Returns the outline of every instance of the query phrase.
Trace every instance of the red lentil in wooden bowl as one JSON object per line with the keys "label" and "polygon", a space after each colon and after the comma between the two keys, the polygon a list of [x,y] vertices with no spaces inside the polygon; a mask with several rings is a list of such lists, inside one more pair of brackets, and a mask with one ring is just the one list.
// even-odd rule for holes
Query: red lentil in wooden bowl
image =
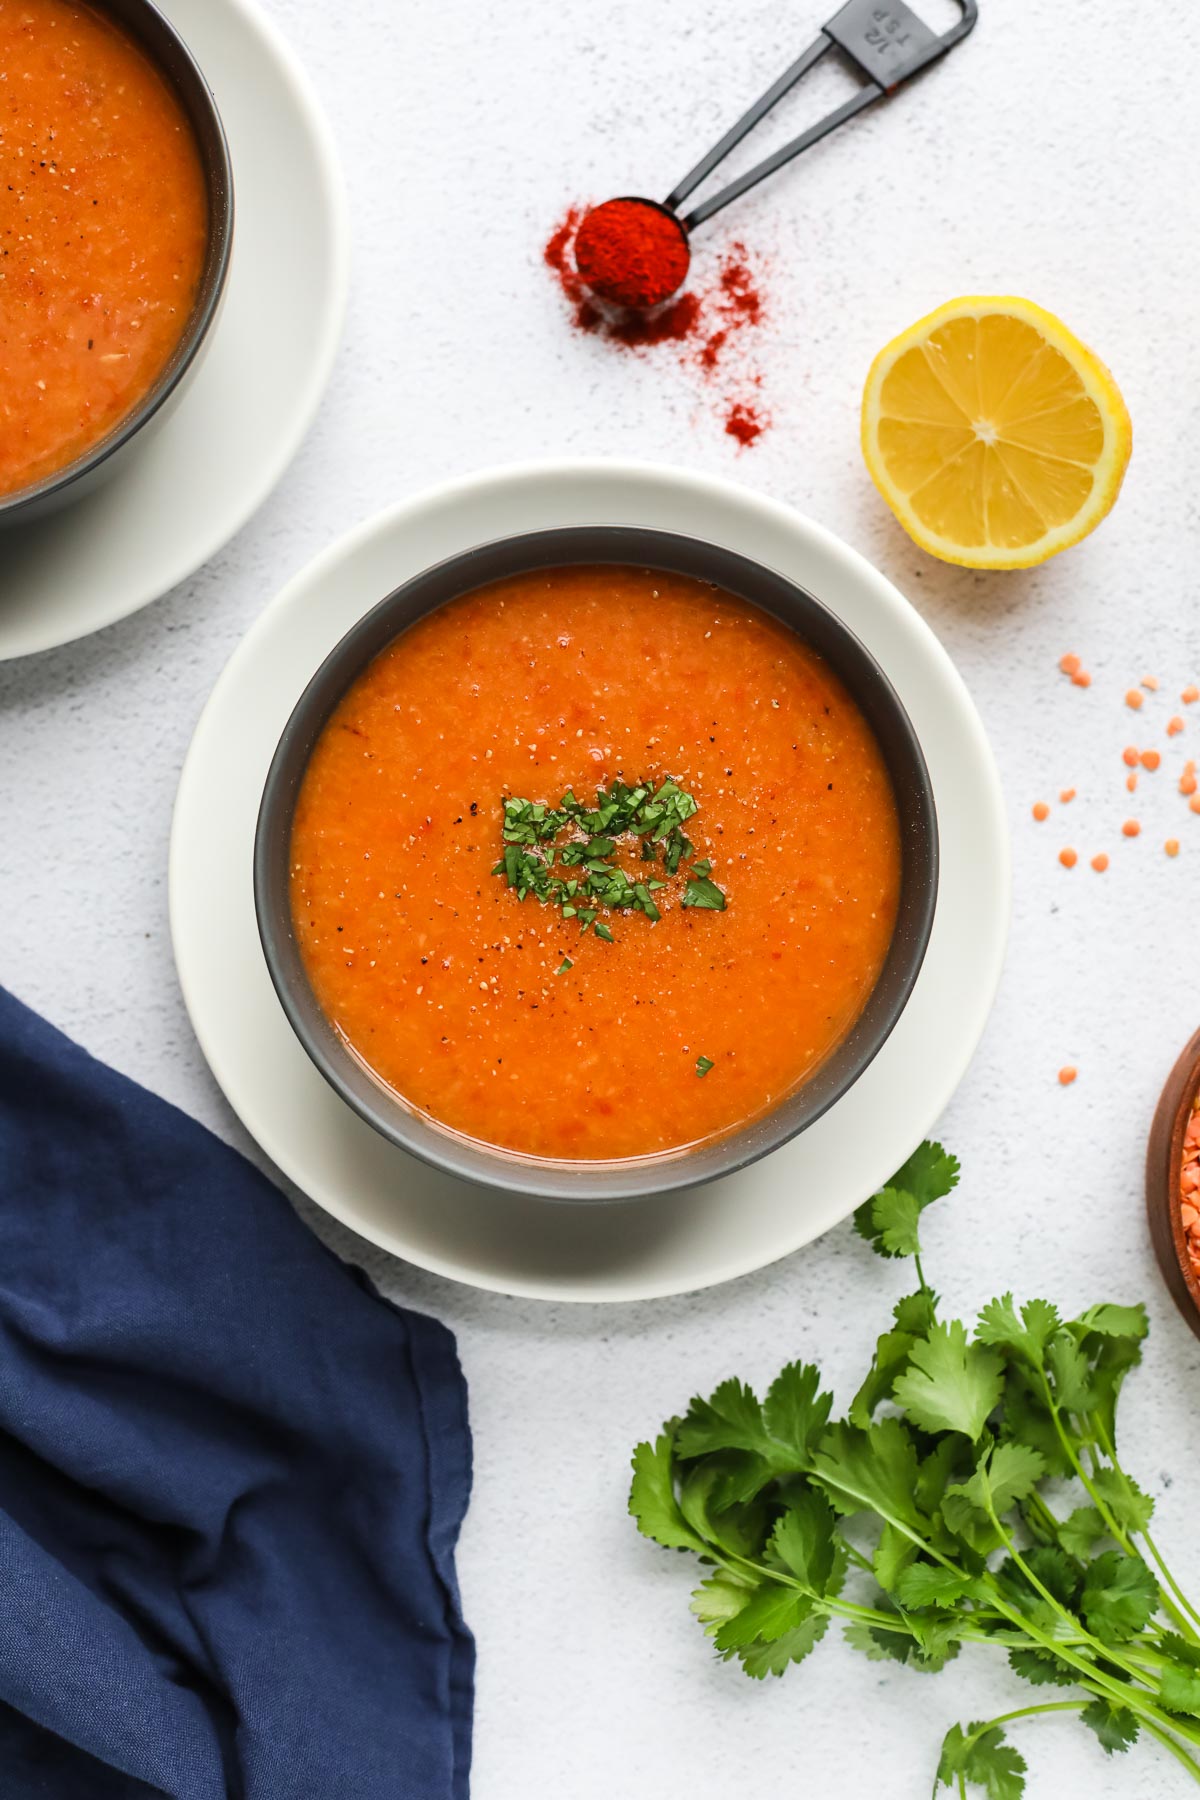
{"label": "red lentil in wooden bowl", "polygon": [[1193,1331],[1200,1337],[1200,1030],[1188,1042],[1166,1082],[1152,1123],[1147,1156],[1147,1209],[1152,1241],[1166,1283]]}

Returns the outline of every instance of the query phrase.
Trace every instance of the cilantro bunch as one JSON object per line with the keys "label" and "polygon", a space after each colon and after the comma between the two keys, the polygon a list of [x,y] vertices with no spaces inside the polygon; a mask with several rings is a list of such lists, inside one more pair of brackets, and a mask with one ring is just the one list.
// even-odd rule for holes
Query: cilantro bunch
{"label": "cilantro bunch", "polygon": [[937,1144],[926,1143],[856,1215],[857,1229],[883,1257],[913,1259],[918,1287],[899,1301],[845,1418],[836,1419],[816,1366],[789,1364],[760,1401],[746,1385],[731,1379],[634,1452],[630,1510],[644,1534],[665,1547],[693,1551],[711,1571],[695,1591],[692,1607],[724,1660],[736,1658],[750,1677],[777,1676],[810,1653],[835,1619],[864,1654],[938,1672],[967,1643],[990,1643],[1006,1656],[1011,1670],[1045,1693],[1036,1703],[947,1732],[933,1789],[980,1790],[992,1800],[1020,1800],[1027,1766],[1003,1728],[1036,1714],[1075,1713],[1109,1753],[1125,1751],[1144,1732],[1200,1783],[1200,1616],[1171,1576],[1149,1532],[1153,1502],[1124,1471],[1117,1457],[1116,1410],[1123,1379],[1139,1359],[1147,1325],[1144,1308],[1101,1304],[1068,1321],[1045,1299],[1017,1306],[1008,1293],[984,1307],[971,1334],[960,1320],[944,1319],[921,1263],[920,1216],[958,1183],[958,1163]]}
{"label": "cilantro bunch", "polygon": [[673,878],[686,858],[690,864],[680,906],[721,912],[726,907],[726,894],[710,879],[712,866],[707,858],[695,860],[695,849],[682,828],[700,810],[697,801],[668,777],[656,788],[646,782],[633,787],[619,779],[596,794],[596,806],[590,809],[567,789],[556,808],[516,796],[503,799],[501,829],[504,852],[491,874],[503,875],[521,902],[531,895],[542,904],[559,907],[563,919],[578,918],[584,934],[591,928],[602,940],[613,942],[612,933],[598,916],[600,909],[641,911],[652,924],[662,917],[654,898],[668,883],[647,873],[646,879],[633,882],[613,860],[619,838],[628,834],[640,840],[640,862],[660,867]]}

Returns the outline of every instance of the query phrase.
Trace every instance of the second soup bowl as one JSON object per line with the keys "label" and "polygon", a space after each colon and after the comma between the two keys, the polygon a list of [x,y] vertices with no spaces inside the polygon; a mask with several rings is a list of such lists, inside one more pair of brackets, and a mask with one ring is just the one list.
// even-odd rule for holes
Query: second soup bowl
{"label": "second soup bowl", "polygon": [[[287,1018],[309,1057],[338,1095],[384,1137],[439,1169],[483,1185],[561,1202],[604,1202],[646,1196],[716,1180],[770,1153],[812,1124],[844,1095],[875,1057],[900,1017],[915,985],[931,934],[938,889],[938,830],[930,776],[912,724],[884,670],[849,628],[814,596],[766,566],[698,538],[640,527],[590,526],[536,532],[484,544],[427,569],[388,595],[347,632],[312,677],[291,714],[271,763],[258,816],[254,856],[254,899],[260,937],[270,975]],[[513,1152],[452,1131],[412,1105],[373,1074],[322,1008],[311,985],[293,925],[291,891],[293,819],[305,772],[322,731],[350,688],[380,653],[425,615],[494,581],[531,572],[585,565],[621,565],[693,578],[758,607],[794,632],[837,675],[873,733],[890,777],[900,829],[900,891],[895,926],[881,972],[853,1026],[821,1063],[771,1109],[721,1136],[685,1148],[607,1161],[562,1161]]]}

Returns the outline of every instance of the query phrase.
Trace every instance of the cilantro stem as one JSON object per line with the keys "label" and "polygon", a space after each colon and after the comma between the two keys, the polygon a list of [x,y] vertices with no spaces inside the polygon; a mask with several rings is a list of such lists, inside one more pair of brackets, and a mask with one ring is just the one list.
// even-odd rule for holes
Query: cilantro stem
{"label": "cilantro stem", "polygon": [[965,1736],[965,1743],[972,1744],[992,1729],[997,1729],[1022,1718],[1057,1712],[1081,1710],[1089,1703],[1083,1700],[1065,1700],[1031,1705],[1007,1712],[978,1725]]}
{"label": "cilantro stem", "polygon": [[1141,1721],[1148,1733],[1166,1748],[1190,1773],[1194,1781],[1200,1783],[1200,1767],[1193,1758],[1168,1730],[1164,1729],[1143,1714]]}
{"label": "cilantro stem", "polygon": [[[1185,1636],[1196,1644],[1200,1644],[1195,1628],[1200,1626],[1200,1615],[1187,1599],[1169,1570],[1148,1529],[1143,1529],[1139,1534],[1144,1540],[1154,1562],[1178,1606],[1169,1597],[1164,1595],[1164,1605]],[[1115,1449],[1102,1420],[1093,1415],[1093,1422],[1099,1443],[1126,1490],[1130,1488],[1129,1480],[1118,1459]],[[1179,1607],[1193,1623],[1189,1624],[1181,1614]]]}
{"label": "cilantro stem", "polygon": [[[1085,1677],[1117,1705],[1127,1707],[1147,1719],[1155,1718],[1166,1728],[1200,1744],[1200,1727],[1190,1729],[1180,1720],[1164,1714],[1149,1704],[1146,1689],[1134,1688],[1115,1681],[1087,1662],[1060,1640],[1049,1639],[1035,1627],[1034,1621],[1011,1614],[997,1588],[997,1608],[1022,1625],[1025,1630],[1070,1666],[1083,1672]],[[1117,1646],[1104,1643],[1080,1628],[1080,1621],[1038,1578],[1023,1557],[997,1516],[987,1480],[983,1473],[983,1492],[987,1514],[1014,1562],[1031,1586],[1080,1636],[1082,1642],[1107,1662],[1126,1671],[1132,1679],[1149,1685],[1146,1672],[1128,1659]]]}
{"label": "cilantro stem", "polygon": [[1169,1597],[1164,1596],[1164,1605],[1180,1628],[1182,1633],[1194,1643],[1200,1644],[1194,1626],[1200,1626],[1200,1615],[1188,1601],[1169,1570],[1149,1531],[1144,1529],[1140,1534],[1150,1552],[1153,1560],[1172,1594],[1194,1625],[1187,1623]]}
{"label": "cilantro stem", "polygon": [[1043,1366],[1039,1372],[1044,1397],[1059,1441],[1074,1471],[1103,1520],[1110,1534],[1128,1554],[1132,1548],[1128,1538],[1113,1516],[1109,1508],[1090,1480],[1063,1424],[1061,1414]]}
{"label": "cilantro stem", "polygon": [[[1110,1509],[1088,1475],[1063,1425],[1059,1409],[1044,1369],[1039,1370],[1043,1394],[1061,1445],[1073,1469],[1103,1521],[1109,1533],[1127,1554],[1137,1554],[1131,1538],[1117,1522]],[[1141,1532],[1170,1592],[1162,1594],[1163,1606],[1185,1637],[1198,1646],[1200,1642],[1195,1626],[1200,1626],[1200,1618],[1182,1593],[1156,1548],[1148,1532]],[[1128,1486],[1128,1480],[1120,1466],[1101,1420],[1092,1414],[1091,1422],[1104,1452],[1124,1483]],[[1092,1449],[1093,1462],[1098,1461]]]}

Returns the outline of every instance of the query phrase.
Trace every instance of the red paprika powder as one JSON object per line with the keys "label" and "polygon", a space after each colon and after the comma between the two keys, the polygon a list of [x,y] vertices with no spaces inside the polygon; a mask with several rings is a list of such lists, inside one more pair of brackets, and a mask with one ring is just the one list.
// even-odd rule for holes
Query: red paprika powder
{"label": "red paprika powder", "polygon": [[[722,428],[743,450],[756,442],[772,421],[762,402],[762,379],[752,360],[748,339],[762,323],[766,309],[754,258],[739,241],[727,248],[710,280],[702,288],[692,288],[649,310],[615,305],[587,282],[581,272],[585,265],[596,268],[578,248],[588,221],[617,206],[631,205],[642,213],[655,211],[639,202],[609,202],[591,212],[572,207],[545,244],[543,255],[571,309],[571,323],[576,330],[623,350],[642,351],[669,344],[677,346],[680,366],[697,370],[715,399]],[[675,230],[669,218],[662,219],[667,230]]]}
{"label": "red paprika powder", "polygon": [[621,307],[644,310],[658,306],[678,290],[686,278],[691,260],[686,233],[676,217],[650,204],[634,199],[613,199],[589,211],[580,223],[574,246],[575,265],[580,278],[592,293]]}

